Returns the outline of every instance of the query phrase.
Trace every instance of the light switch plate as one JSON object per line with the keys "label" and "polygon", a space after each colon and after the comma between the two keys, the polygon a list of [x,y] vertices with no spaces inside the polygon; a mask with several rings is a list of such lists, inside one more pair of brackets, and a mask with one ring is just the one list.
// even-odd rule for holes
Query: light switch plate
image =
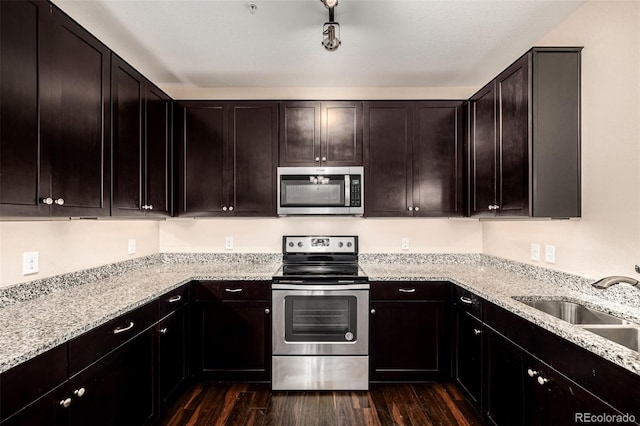
{"label": "light switch plate", "polygon": [[27,252],[23,253],[23,275],[28,275],[38,273],[39,269],[39,252]]}
{"label": "light switch plate", "polygon": [[556,262],[556,249],[555,245],[545,245],[545,262],[553,264],[557,263]]}
{"label": "light switch plate", "polygon": [[540,261],[540,251],[541,249],[540,244],[532,243],[531,246],[530,250],[531,254],[530,253],[531,260],[536,261]]}

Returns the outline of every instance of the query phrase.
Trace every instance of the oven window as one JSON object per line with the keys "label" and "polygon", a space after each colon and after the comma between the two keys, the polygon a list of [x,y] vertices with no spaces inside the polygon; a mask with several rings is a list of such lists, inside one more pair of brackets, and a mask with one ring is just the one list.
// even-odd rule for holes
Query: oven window
{"label": "oven window", "polygon": [[285,296],[285,340],[291,342],[355,342],[357,326],[357,296],[348,296]]}
{"label": "oven window", "polygon": [[283,207],[310,207],[319,206],[323,207],[340,206],[345,206],[345,183],[344,176],[336,175],[326,176],[326,183],[314,183],[310,181],[309,176],[301,176],[291,175],[281,177],[280,190],[281,191],[280,204]]}

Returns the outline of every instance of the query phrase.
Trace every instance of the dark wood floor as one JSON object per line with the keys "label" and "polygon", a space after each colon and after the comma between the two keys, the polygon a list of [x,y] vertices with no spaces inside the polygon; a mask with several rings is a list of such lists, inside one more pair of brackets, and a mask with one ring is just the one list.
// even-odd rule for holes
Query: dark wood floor
{"label": "dark wood floor", "polygon": [[325,425],[421,425],[481,425],[481,420],[455,384],[370,384],[370,391],[318,392],[293,392],[271,391],[269,384],[237,384],[199,383],[188,388],[179,398],[160,424],[167,426],[238,425],[248,426],[259,425],[298,425],[302,426]]}

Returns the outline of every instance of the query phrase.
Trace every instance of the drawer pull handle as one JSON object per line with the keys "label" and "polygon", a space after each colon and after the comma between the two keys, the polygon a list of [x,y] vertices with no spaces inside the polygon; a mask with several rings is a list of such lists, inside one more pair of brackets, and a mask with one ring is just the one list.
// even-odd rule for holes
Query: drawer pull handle
{"label": "drawer pull handle", "polygon": [[175,303],[181,300],[181,295],[176,295],[178,296],[171,297],[168,301],[168,303]]}
{"label": "drawer pull handle", "polygon": [[72,401],[71,398],[67,398],[65,399],[60,401],[59,404],[61,406],[65,408],[68,408],[71,404]]}
{"label": "drawer pull handle", "polygon": [[82,387],[72,392],[79,398],[80,398],[85,394],[86,390],[84,387]]}
{"label": "drawer pull handle", "polygon": [[116,335],[127,331],[133,328],[134,326],[134,322],[130,322],[128,326],[124,327],[119,327],[114,330],[113,329],[113,334]]}
{"label": "drawer pull handle", "polygon": [[400,287],[399,292],[406,293],[413,293],[417,290],[414,288],[407,289],[403,288],[401,288]]}
{"label": "drawer pull handle", "polygon": [[225,292],[234,293],[242,292],[244,290],[241,288],[234,289],[226,288],[225,288]]}
{"label": "drawer pull handle", "polygon": [[460,299],[461,302],[467,304],[472,304],[473,302],[470,298],[463,296],[461,296]]}

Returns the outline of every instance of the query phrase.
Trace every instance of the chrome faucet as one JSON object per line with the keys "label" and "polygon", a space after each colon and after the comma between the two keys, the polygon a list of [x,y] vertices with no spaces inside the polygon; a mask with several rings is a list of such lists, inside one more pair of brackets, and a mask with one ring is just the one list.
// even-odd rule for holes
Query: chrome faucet
{"label": "chrome faucet", "polygon": [[621,283],[625,283],[634,286],[638,286],[639,281],[635,279],[629,277],[621,276],[609,276],[611,277],[606,277],[599,280],[591,284],[596,288],[601,289],[605,289],[615,284]]}

